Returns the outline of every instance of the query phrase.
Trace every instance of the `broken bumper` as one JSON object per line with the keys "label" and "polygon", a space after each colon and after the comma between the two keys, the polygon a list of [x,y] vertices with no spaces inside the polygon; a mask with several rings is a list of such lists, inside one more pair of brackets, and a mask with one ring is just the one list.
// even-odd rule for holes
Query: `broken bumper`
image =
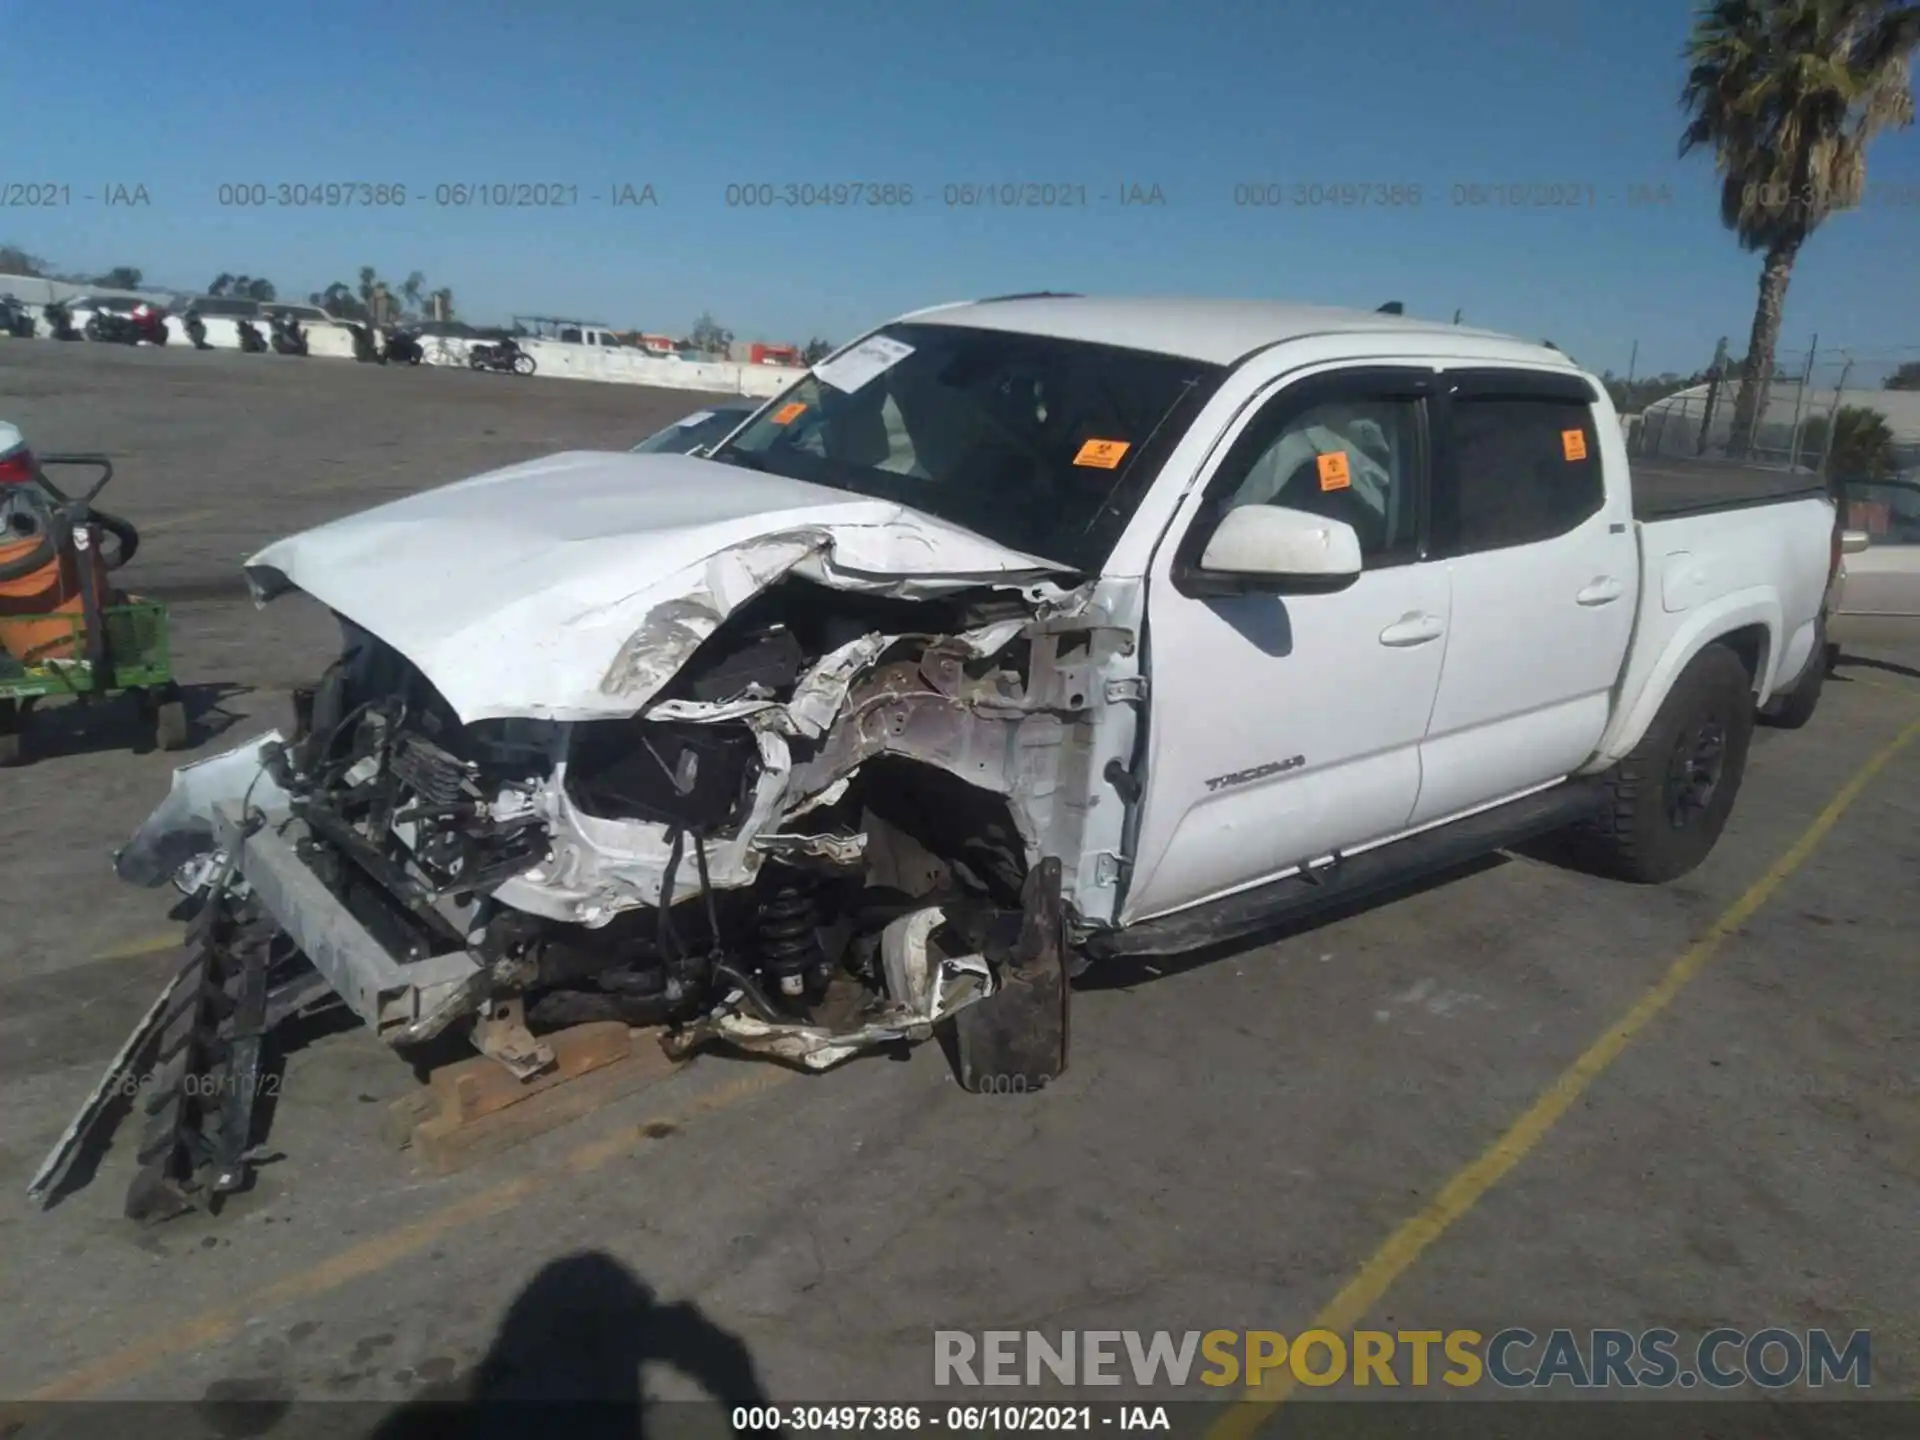
{"label": "broken bumper", "polygon": [[477,957],[459,950],[405,962],[396,959],[322,882],[301,857],[298,847],[307,837],[306,827],[283,808],[247,810],[244,820],[239,805],[220,800],[212,808],[213,840],[261,905],[354,1013],[389,1044],[402,1045],[427,1040],[476,1007],[487,973]]}

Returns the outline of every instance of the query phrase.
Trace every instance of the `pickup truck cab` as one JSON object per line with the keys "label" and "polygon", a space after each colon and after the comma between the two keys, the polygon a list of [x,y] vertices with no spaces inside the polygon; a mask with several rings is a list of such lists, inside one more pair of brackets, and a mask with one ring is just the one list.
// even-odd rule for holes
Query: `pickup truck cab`
{"label": "pickup truck cab", "polygon": [[1605,390],[1552,347],[1398,316],[1276,304],[1045,295],[941,306],[892,322],[824,360],[706,455],[566,453],[418,494],[276,543],[246,565],[258,598],[301,589],[342,617],[343,658],[299,704],[297,726],[178,773],[175,792],[118,858],[123,877],[155,884],[188,860],[186,887],[283,932],[376,1032],[402,1047],[455,1026],[518,1074],[538,1073],[541,1028],[607,1012],[662,1023],[675,1054],[713,1039],[813,1068],[953,1022],[964,1083],[975,1089],[1038,1086],[1065,1064],[1067,977],[1118,952],[1184,951],[1550,832],[1596,870],[1655,883],[1689,871],[1712,849],[1738,793],[1757,709],[1822,666],[1820,631],[1835,515],[1819,493],[1758,493],[1730,469],[1670,467],[1638,484]]}

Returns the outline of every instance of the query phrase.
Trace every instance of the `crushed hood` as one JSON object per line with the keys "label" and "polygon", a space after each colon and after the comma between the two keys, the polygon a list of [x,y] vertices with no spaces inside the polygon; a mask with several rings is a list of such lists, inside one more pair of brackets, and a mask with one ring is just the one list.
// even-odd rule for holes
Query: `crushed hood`
{"label": "crushed hood", "polygon": [[924,598],[985,584],[1028,589],[1036,603],[1062,594],[1063,568],[899,504],[709,461],[672,455],[569,451],[423,492],[280,540],[249,559],[245,570],[258,602],[296,587],[386,642],[418,666],[464,722],[511,716],[571,721],[629,716],[647,704],[732,610],[790,572],[837,589]]}

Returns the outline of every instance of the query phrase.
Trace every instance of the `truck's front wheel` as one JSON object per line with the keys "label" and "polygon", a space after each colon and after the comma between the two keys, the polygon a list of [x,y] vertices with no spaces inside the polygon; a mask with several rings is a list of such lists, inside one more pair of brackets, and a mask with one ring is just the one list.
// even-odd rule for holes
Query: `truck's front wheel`
{"label": "truck's front wheel", "polygon": [[1715,643],[1695,657],[1677,679],[1644,738],[1605,777],[1606,799],[1599,813],[1576,837],[1577,850],[1598,870],[1629,882],[1653,884],[1668,882],[1694,869],[1713,848],[1727,821],[1742,781],[1755,718],[1751,678],[1739,656],[1726,646]]}

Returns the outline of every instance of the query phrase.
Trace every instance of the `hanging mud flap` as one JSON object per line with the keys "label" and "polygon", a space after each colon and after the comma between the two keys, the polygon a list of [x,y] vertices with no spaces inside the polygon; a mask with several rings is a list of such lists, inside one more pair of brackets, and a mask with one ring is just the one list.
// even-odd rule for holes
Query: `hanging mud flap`
{"label": "hanging mud flap", "polygon": [[216,1208],[218,1197],[247,1188],[253,1167],[272,1157],[254,1143],[257,1102],[265,1090],[265,1038],[280,1020],[330,995],[326,982],[291,945],[250,896],[238,892],[231,871],[212,887],[188,934],[192,952],[173,1000],[161,1019],[151,1073],[140,1088],[138,1171],[129,1186],[124,1210],[129,1218],[151,1223],[203,1206]]}
{"label": "hanging mud flap", "polygon": [[1021,927],[1010,954],[1000,966],[996,992],[953,1016],[958,1077],[964,1089],[976,1093],[1018,1093],[1040,1089],[1063,1072],[1067,1062],[1069,993],[1066,965],[1061,865],[1057,858],[1047,857],[1030,871],[1023,887]]}
{"label": "hanging mud flap", "polygon": [[143,1222],[159,1221],[215,1201],[217,1197],[246,1187],[253,1167],[268,1157],[253,1145],[257,1101],[265,1090],[266,1036],[281,1019],[331,998],[326,982],[259,911],[228,861],[207,879],[204,898],[188,930],[186,961],[125,1043],[30,1185],[29,1195],[45,1205],[57,1198],[82,1155],[103,1145],[121,1101],[133,1100],[138,1169],[127,1191],[125,1214]]}

